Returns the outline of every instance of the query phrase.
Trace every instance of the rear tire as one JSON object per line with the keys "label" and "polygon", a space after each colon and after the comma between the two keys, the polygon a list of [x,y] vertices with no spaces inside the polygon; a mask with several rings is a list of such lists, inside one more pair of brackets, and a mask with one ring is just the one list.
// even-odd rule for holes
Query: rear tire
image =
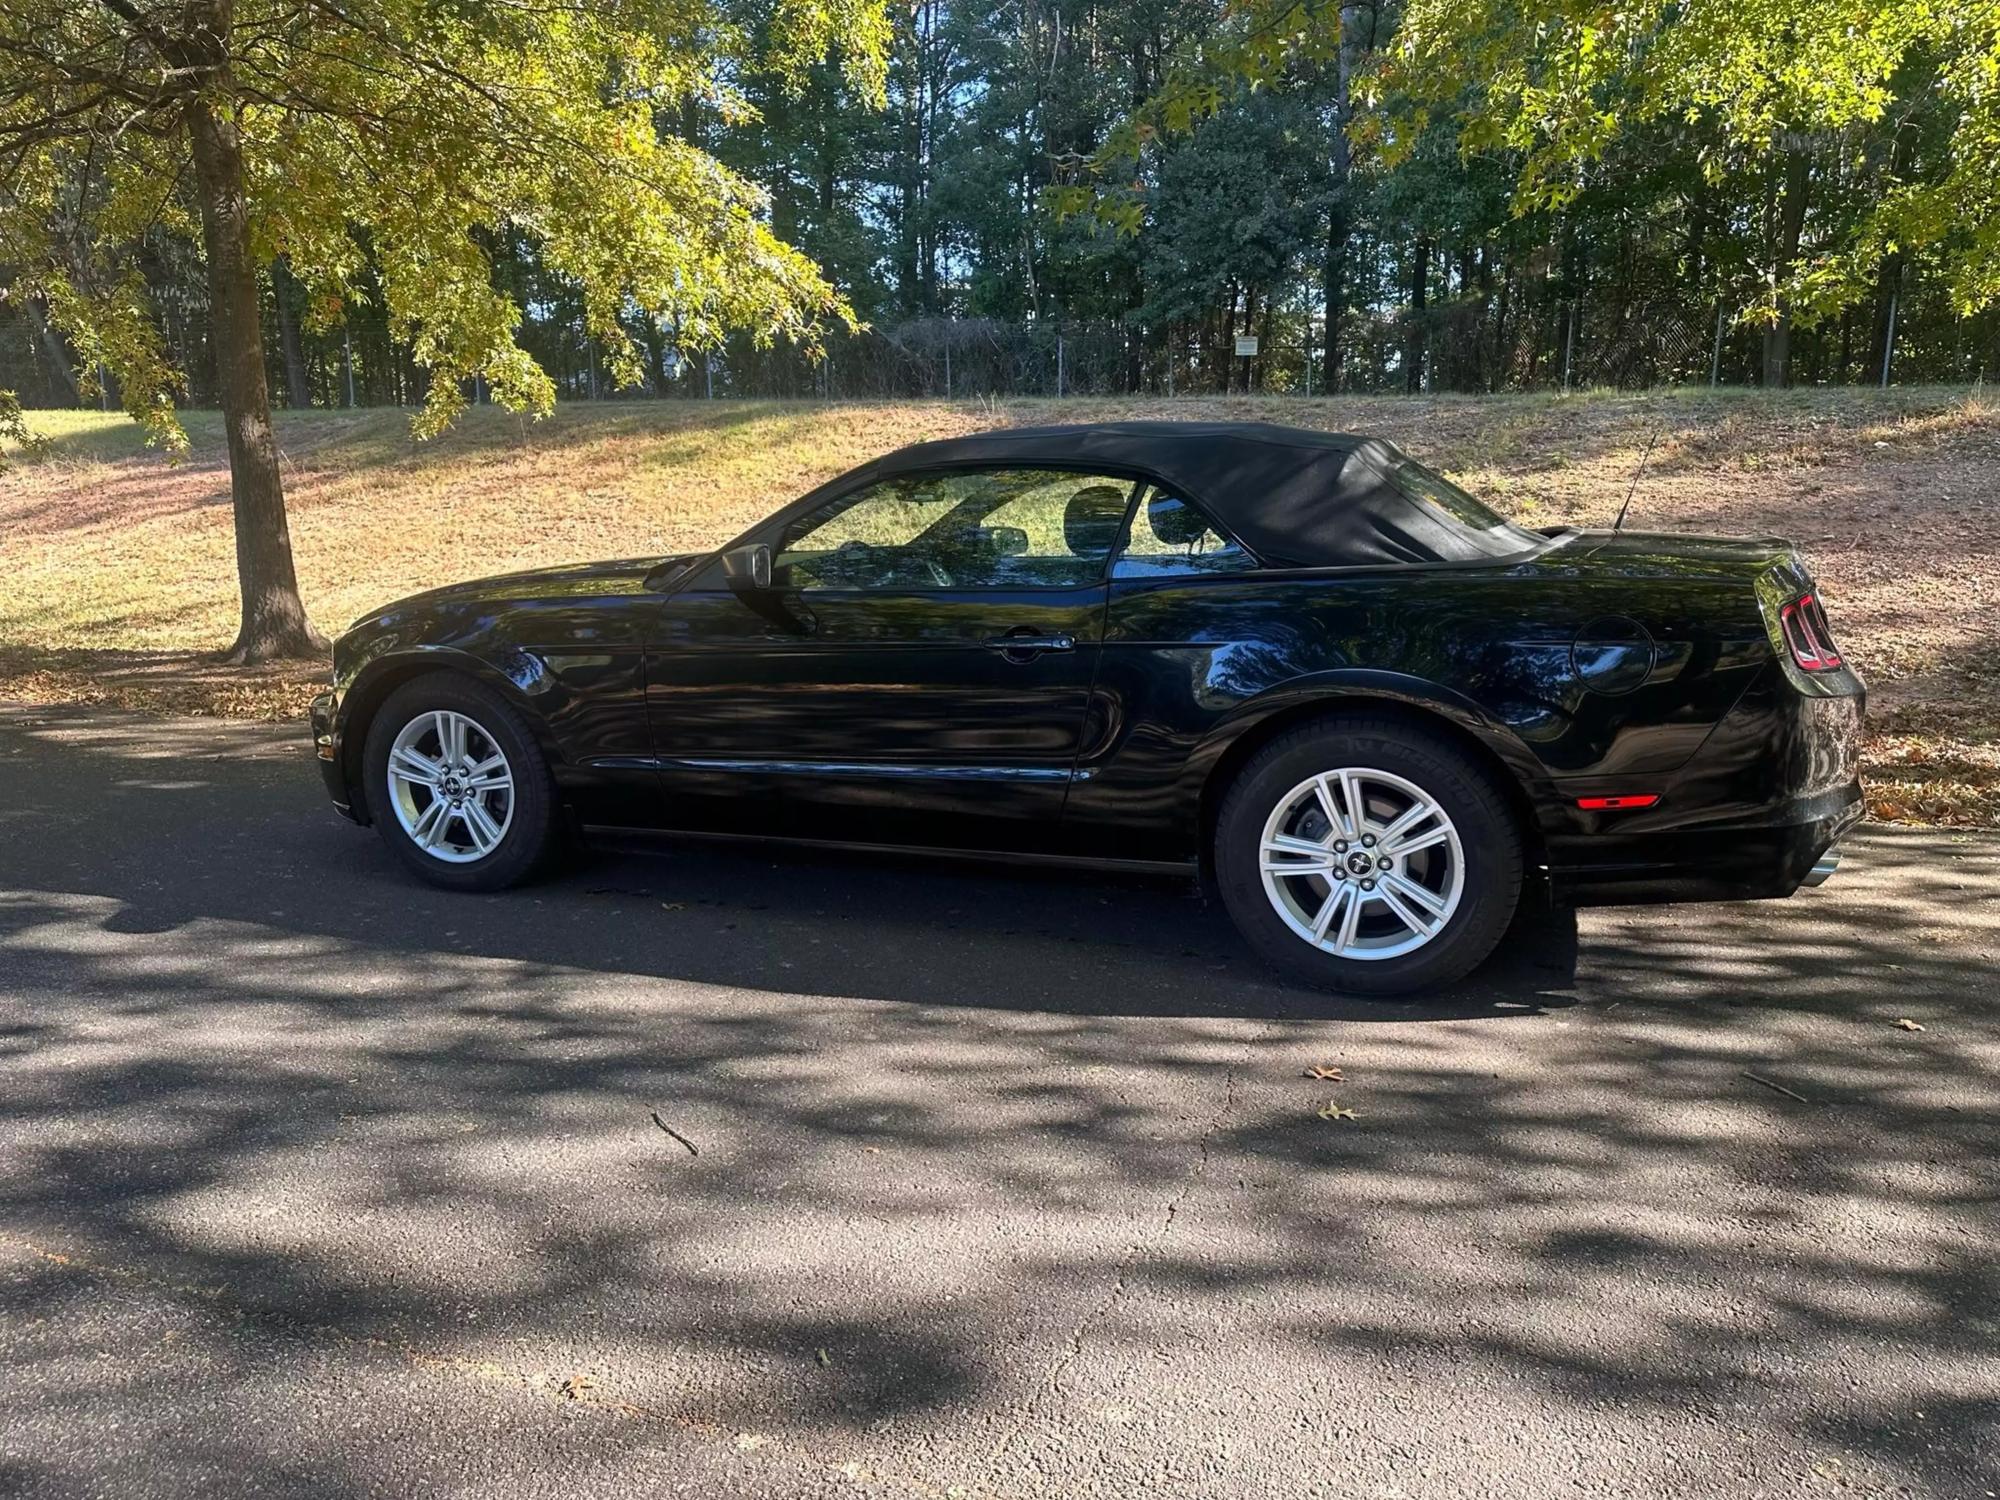
{"label": "rear tire", "polygon": [[1450,741],[1393,719],[1369,717],[1315,723],[1282,735],[1256,753],[1225,792],[1215,833],[1214,866],[1224,904],[1244,937],[1271,965],[1312,986],[1364,996],[1390,997],[1451,983],[1486,959],[1506,932],[1520,897],[1523,879],[1522,837],[1503,795],[1485,769]]}
{"label": "rear tire", "polygon": [[494,690],[462,674],[446,671],[424,675],[395,689],[373,717],[363,749],[364,785],[372,820],[387,846],[412,873],[435,886],[464,891],[495,891],[526,881],[544,865],[556,841],[555,788],[544,754],[524,718]]}

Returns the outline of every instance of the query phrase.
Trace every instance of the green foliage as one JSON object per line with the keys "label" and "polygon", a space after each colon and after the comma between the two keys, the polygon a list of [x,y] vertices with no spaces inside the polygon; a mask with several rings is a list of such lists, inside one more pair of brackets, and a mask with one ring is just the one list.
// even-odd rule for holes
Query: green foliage
{"label": "green foliage", "polygon": [[1753,177],[1773,152],[1804,151],[1823,180],[1869,179],[1868,203],[1773,276],[1772,299],[1794,297],[1824,311],[1854,300],[1890,254],[1919,254],[1944,274],[1961,315],[2000,300],[2000,6],[1988,0],[1754,0],[1634,0],[1611,7],[1588,0],[1408,0],[1397,39],[1371,85],[1380,113],[1366,128],[1393,167],[1436,119],[1447,118],[1466,152],[1508,154],[1519,164],[1515,203],[1520,211],[1571,206],[1624,140],[1666,126],[1691,143],[1712,185]]}
{"label": "green foliage", "polygon": [[[12,442],[25,453],[40,454],[49,446],[47,439],[34,431],[28,426],[16,395],[13,391],[0,390],[0,442]],[[0,470],[5,468],[5,452],[0,449]]]}
{"label": "green foliage", "polygon": [[1293,279],[1302,250],[1314,243],[1323,218],[1328,182],[1317,114],[1296,97],[1245,93],[1194,129],[1185,142],[1160,158],[1155,187],[1145,200],[1151,224],[1141,240],[1148,298],[1139,315],[1149,321],[1200,316],[1235,287],[1280,288]]}
{"label": "green foliage", "polygon": [[1321,0],[1246,0],[1220,11],[1190,44],[1167,59],[1162,83],[1131,110],[1113,121],[1087,159],[1076,162],[1082,180],[1057,184],[1046,196],[1047,205],[1060,219],[1089,214],[1127,234],[1138,234],[1145,217],[1147,184],[1131,171],[1148,149],[1167,138],[1186,136],[1203,122],[1214,118],[1247,92],[1288,83],[1327,65],[1338,55],[1342,36],[1342,5]]}
{"label": "green foliage", "polygon": [[632,319],[662,320],[682,346],[714,347],[731,328],[814,347],[824,328],[853,316],[809,259],[772,232],[762,192],[674,129],[683,112],[709,110],[738,123],[755,115],[737,80],[756,73],[777,95],[802,91],[837,44],[842,87],[866,102],[882,97],[888,27],[880,0],[775,0],[753,13],[722,0],[632,0],[545,5],[533,0],[220,0],[207,8],[155,0],[10,0],[0,21],[0,259],[14,294],[41,300],[91,372],[99,363],[115,375],[125,408],[170,448],[184,444],[172,407],[183,381],[166,347],[147,278],[171,242],[200,242],[185,111],[196,93],[240,130],[254,255],[263,263],[281,255],[306,295],[308,327],[325,328],[371,302],[432,378],[416,430],[434,434],[463,407],[462,381],[482,376],[497,401],[540,414],[553,403],[552,381],[516,341],[523,308],[495,275],[496,249],[525,240],[551,279],[575,296],[616,377],[636,379],[642,356]]}

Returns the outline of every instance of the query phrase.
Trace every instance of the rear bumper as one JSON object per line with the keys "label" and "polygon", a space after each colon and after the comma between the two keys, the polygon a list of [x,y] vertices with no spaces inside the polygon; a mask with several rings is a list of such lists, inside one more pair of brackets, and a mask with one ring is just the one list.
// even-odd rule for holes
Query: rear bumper
{"label": "rear bumper", "polygon": [[1833,796],[1801,799],[1752,821],[1631,835],[1599,842],[1588,861],[1550,867],[1551,883],[1558,898],[1577,905],[1738,900],[1786,897],[1807,884],[1818,884],[1831,870],[1813,878],[1824,856],[1864,815],[1860,786],[1856,783]]}
{"label": "rear bumper", "polygon": [[1582,812],[1574,806],[1574,794],[1604,791],[1596,785],[1566,786],[1561,825],[1544,833],[1553,893],[1575,904],[1756,899],[1788,896],[1812,879],[1823,855],[1865,815],[1858,772],[1864,700],[1856,678],[1850,691],[1801,693],[1785,674],[1773,669],[1744,695],[1686,766],[1660,783],[1658,806],[1639,812]]}
{"label": "rear bumper", "polygon": [[336,695],[330,691],[319,694],[312,701],[309,712],[316,761],[329,795],[337,811],[352,821],[362,822],[355,809],[345,770],[345,758],[338,724]]}

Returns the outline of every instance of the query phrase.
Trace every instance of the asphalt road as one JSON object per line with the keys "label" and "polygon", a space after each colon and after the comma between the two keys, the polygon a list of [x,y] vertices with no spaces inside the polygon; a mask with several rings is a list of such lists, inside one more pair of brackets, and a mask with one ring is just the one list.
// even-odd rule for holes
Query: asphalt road
{"label": "asphalt road", "polygon": [[1833,883],[1786,903],[1601,912],[1527,923],[1507,959],[1434,1004],[1363,1007],[1274,983],[1187,886],[1165,882],[707,851],[601,857],[522,894],[468,899],[417,888],[326,806],[296,730],[0,708],[0,1493],[41,1497],[1059,1495],[1432,1497],[1989,1495],[2000,1489],[1999,840],[1890,830],[1863,836]]}

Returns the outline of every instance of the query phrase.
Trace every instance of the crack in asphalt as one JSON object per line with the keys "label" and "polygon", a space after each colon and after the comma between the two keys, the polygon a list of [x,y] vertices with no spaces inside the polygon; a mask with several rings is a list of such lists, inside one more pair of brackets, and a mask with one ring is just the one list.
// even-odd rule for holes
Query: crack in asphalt
{"label": "crack in asphalt", "polygon": [[1129,1288],[1132,1271],[1142,1259],[1160,1247],[1170,1235],[1182,1204],[1204,1179],[1210,1163],[1210,1142],[1235,1108],[1238,1077],[1235,1066],[1225,1071],[1223,1100],[1196,1140],[1197,1159],[1167,1200],[1155,1229],[1135,1236],[1121,1255],[1112,1284],[1105,1296],[1078,1321],[1066,1343],[1033,1392],[1021,1403],[1013,1422],[989,1454],[989,1464],[998,1464],[1030,1425],[1081,1352],[1092,1330],[1108,1316]]}
{"label": "crack in asphalt", "polygon": [[911,1476],[882,1472],[857,1461],[839,1461],[787,1438],[749,1432],[697,1414],[667,1411],[598,1392],[591,1384],[511,1365],[435,1353],[401,1341],[354,1333],[323,1321],[300,1318],[273,1307],[251,1303],[226,1288],[175,1279],[138,1267],[116,1264],[50,1248],[20,1236],[0,1230],[0,1248],[13,1249],[56,1270],[180,1298],[198,1299],[241,1320],[254,1317],[263,1325],[299,1339],[319,1339],[356,1351],[390,1355],[416,1370],[524,1390],[555,1402],[585,1407],[604,1414],[664,1427],[729,1448],[742,1457],[768,1452],[819,1470],[832,1479],[884,1487],[934,1500],[1007,1500],[996,1492],[944,1486]]}

